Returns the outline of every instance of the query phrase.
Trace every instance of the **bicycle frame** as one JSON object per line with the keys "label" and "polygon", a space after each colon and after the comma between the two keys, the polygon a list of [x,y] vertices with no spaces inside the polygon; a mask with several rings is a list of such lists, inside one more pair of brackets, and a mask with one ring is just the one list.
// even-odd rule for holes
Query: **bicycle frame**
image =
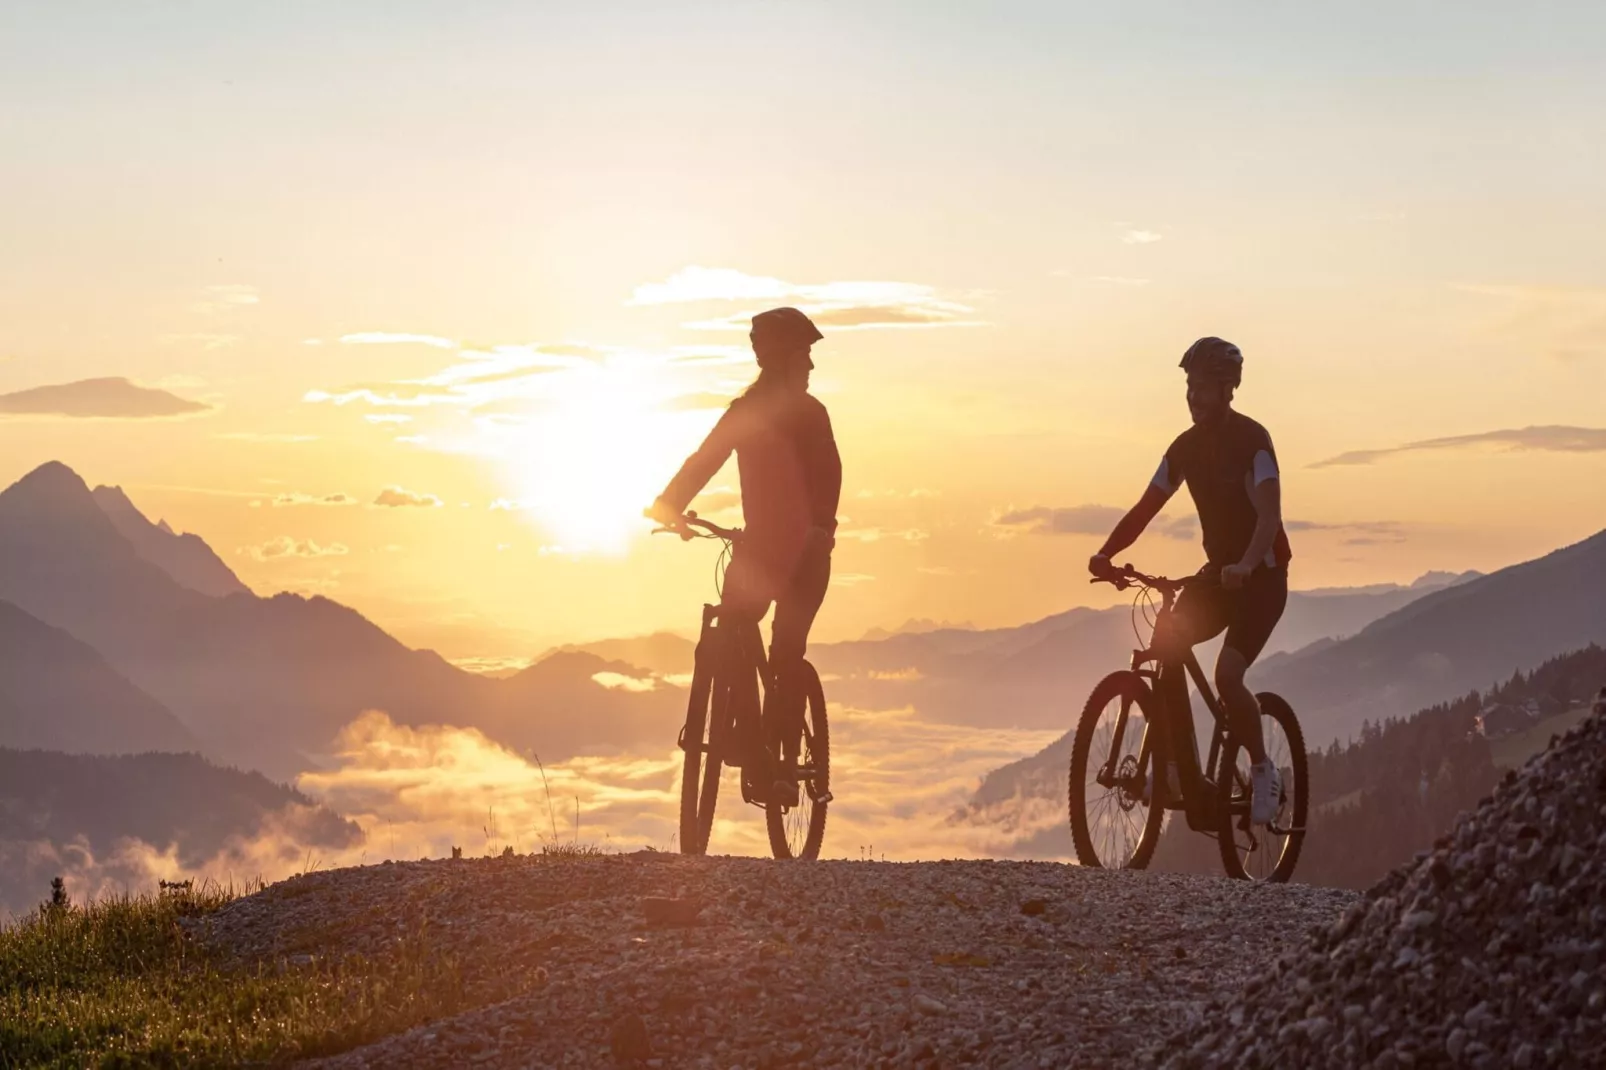
{"label": "bicycle frame", "polygon": [[[1165,764],[1176,762],[1185,818],[1191,830],[1213,834],[1217,827],[1214,784],[1208,771],[1218,766],[1225,743],[1228,723],[1224,709],[1213,692],[1190,646],[1180,657],[1152,646],[1133,651],[1130,668],[1135,674],[1149,682],[1158,707],[1155,725],[1145,724],[1139,747],[1137,768],[1140,778],[1146,768],[1153,770],[1156,797],[1164,795]],[[1215,722],[1207,763],[1200,766],[1198,743],[1187,686],[1190,677]],[[1121,752],[1130,709],[1124,701],[1114,729],[1109,762],[1097,775],[1098,782],[1109,788],[1115,785],[1114,761]],[[1165,635],[1165,623],[1174,611],[1175,592],[1162,590],[1163,604],[1156,621],[1155,634]]]}
{"label": "bicycle frame", "polygon": [[[722,620],[723,605],[704,604],[702,608],[702,626],[694,657],[698,665],[713,657],[709,675],[714,690],[710,707],[709,743],[704,750],[718,752],[723,762],[731,764],[726,758],[734,749],[728,735],[734,725],[729,706],[732,665],[729,659],[734,659],[736,672],[745,664],[756,669],[759,677],[761,706],[759,714],[761,718],[775,689],[773,676],[762,642],[759,621]],[[687,743],[682,733],[681,745],[683,750]],[[736,633],[727,637],[727,630],[732,630]]]}

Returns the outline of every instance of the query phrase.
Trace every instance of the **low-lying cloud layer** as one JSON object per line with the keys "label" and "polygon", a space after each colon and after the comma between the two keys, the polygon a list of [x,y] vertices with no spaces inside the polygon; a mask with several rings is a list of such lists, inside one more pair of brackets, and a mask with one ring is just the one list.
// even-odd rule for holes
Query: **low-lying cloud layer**
{"label": "low-lying cloud layer", "polygon": [[[580,841],[611,850],[677,850],[681,753],[672,746],[673,726],[665,726],[665,747],[652,754],[583,757],[544,766],[535,754],[517,754],[471,728],[397,726],[383,712],[369,711],[346,727],[326,760],[327,770],[299,778],[298,789],[361,826],[363,839],[344,849],[310,846],[305,815],[285,812],[252,840],[232,840],[213,859],[181,859],[175,847],[128,841],[98,857],[83,844],[0,844],[0,862],[51,875],[63,873],[74,898],[153,889],[158,880],[275,881],[312,867],[323,869],[398,859],[449,857],[454,846],[471,855],[538,851],[544,843]],[[832,807],[822,856],[834,858],[884,857],[890,860],[997,857],[1011,853],[1014,837],[1036,831],[1015,825],[1006,834],[985,822],[955,820],[986,773],[1045,746],[1059,731],[983,729],[923,722],[910,710],[874,712],[832,706]],[[712,836],[715,853],[769,856],[763,813],[741,802],[734,773],[727,771]]]}
{"label": "low-lying cloud layer", "polygon": [[83,380],[65,384],[41,386],[0,396],[0,416],[52,416],[72,418],[128,419],[171,418],[210,411],[211,406],[182,398],[166,390],[139,386],[125,378],[111,377]]}

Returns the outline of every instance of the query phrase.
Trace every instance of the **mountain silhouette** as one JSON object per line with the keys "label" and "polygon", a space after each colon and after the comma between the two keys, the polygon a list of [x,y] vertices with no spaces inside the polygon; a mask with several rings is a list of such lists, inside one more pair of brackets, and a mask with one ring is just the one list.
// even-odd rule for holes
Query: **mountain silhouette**
{"label": "mountain silhouette", "polygon": [[[80,477],[65,466],[52,461],[0,494],[0,597],[93,646],[117,671],[161,702],[194,732],[210,757],[285,778],[318,766],[342,727],[368,709],[382,710],[401,725],[439,724],[483,728],[498,741],[557,761],[586,746],[647,742],[628,730],[589,717],[589,707],[653,711],[624,719],[629,726],[658,718],[651,737],[659,743],[673,734],[673,706],[664,692],[611,690],[583,674],[593,666],[560,661],[525,679],[496,680],[459,670],[431,651],[411,650],[355,611],[325,598],[280,594],[265,599],[243,591],[215,597],[190,588],[144,557],[119,530]],[[186,561],[206,560],[198,551]]]}
{"label": "mountain silhouette", "polygon": [[13,604],[0,599],[0,746],[99,754],[198,750],[200,745],[192,733],[159,702],[116,672],[95,650],[61,630],[36,619]]}
{"label": "mountain silhouette", "polygon": [[1560,653],[1606,640],[1606,534],[1605,530],[1577,544],[1422,597],[1365,627],[1350,638],[1267,659],[1253,674],[1254,687],[1283,693],[1299,711],[1308,746],[1316,748],[1357,735],[1363,721],[1397,717],[1531,668]]}
{"label": "mountain silhouette", "polygon": [[201,538],[192,534],[177,534],[163,521],[153,524],[134,505],[120,487],[103,485],[94,488],[93,497],[122,536],[131,543],[142,558],[160,568],[181,585],[200,593],[218,597],[250,591]]}

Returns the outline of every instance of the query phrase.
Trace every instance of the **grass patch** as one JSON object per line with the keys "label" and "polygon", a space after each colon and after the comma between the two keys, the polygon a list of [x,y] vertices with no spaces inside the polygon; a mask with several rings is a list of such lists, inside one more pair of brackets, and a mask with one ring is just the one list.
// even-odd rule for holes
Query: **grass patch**
{"label": "grass patch", "polygon": [[540,851],[540,857],[561,859],[572,858],[581,858],[602,856],[608,853],[596,844],[573,842],[552,842],[543,844]]}
{"label": "grass patch", "polygon": [[215,912],[236,896],[232,890],[213,887],[105,900],[85,906],[46,905],[0,934],[0,1068],[143,1067],[282,1065],[296,1059],[338,1053],[485,1002],[485,993],[471,1003],[456,961],[432,952],[422,931],[382,957],[301,958],[246,966],[231,964],[187,936],[180,921]]}
{"label": "grass patch", "polygon": [[1587,704],[1568,711],[1554,715],[1515,733],[1490,742],[1491,759],[1501,769],[1519,769],[1532,757],[1548,748],[1552,736],[1564,734],[1589,716],[1592,708]]}

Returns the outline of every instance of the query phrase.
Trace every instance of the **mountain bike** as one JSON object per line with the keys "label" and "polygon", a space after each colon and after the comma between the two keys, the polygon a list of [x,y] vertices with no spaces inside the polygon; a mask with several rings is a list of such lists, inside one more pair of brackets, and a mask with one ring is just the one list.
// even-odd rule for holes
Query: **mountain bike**
{"label": "mountain bike", "polygon": [[[829,729],[823,687],[816,671],[805,660],[797,683],[806,692],[801,716],[783,717],[775,678],[766,657],[758,619],[729,613],[723,605],[704,604],[685,723],[677,741],[684,753],[679,840],[682,854],[701,855],[707,852],[723,766],[741,767],[743,800],[764,810],[772,853],[777,858],[817,859],[830,803]],[[678,524],[656,529],[685,539],[704,538],[722,540],[721,569],[742,537],[740,529],[723,528],[688,511]],[[737,698],[751,693],[755,674],[763,693],[757,710]]]}
{"label": "mountain bike", "polygon": [[[1212,690],[1191,648],[1159,650],[1152,644],[1134,651],[1130,669],[1109,674],[1093,689],[1077,725],[1070,762],[1068,796],[1071,826],[1079,862],[1090,867],[1143,869],[1150,863],[1161,834],[1164,811],[1181,810],[1191,830],[1216,837],[1225,871],[1232,878],[1287,882],[1296,866],[1305,833],[1309,788],[1304,738],[1294,711],[1284,699],[1267,691],[1257,695],[1267,755],[1278,767],[1282,785],[1277,814],[1267,826],[1251,823],[1250,760],[1246,749],[1230,731],[1224,708]],[[1127,565],[1093,581],[1111,583],[1119,589],[1138,588],[1137,601],[1152,609],[1156,593],[1161,603],[1152,620],[1155,635],[1166,635],[1178,594],[1193,584],[1220,581],[1205,574],[1178,581],[1144,574]],[[1187,684],[1190,677],[1214,720],[1208,759],[1201,765]]]}

